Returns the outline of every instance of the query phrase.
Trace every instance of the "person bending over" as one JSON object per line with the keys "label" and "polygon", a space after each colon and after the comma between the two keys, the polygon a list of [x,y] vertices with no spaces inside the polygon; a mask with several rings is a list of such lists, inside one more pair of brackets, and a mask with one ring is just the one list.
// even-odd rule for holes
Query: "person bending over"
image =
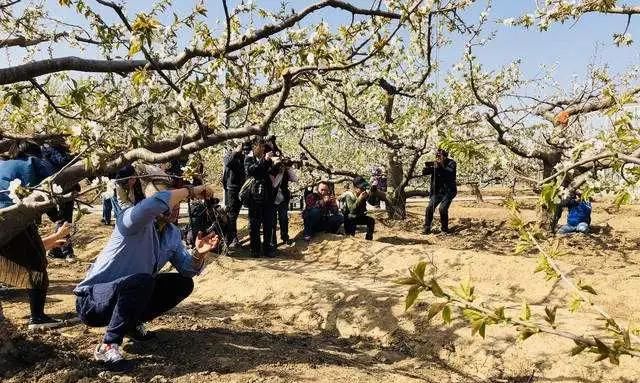
{"label": "person bending over", "polygon": [[[45,314],[44,310],[49,281],[47,270],[47,263],[46,251],[61,246],[45,246],[39,234],[36,221],[33,221],[20,233],[0,247],[0,282],[17,287],[29,289],[30,314],[29,329],[36,329],[58,327],[63,323]],[[40,147],[35,143],[28,141],[15,141],[10,149],[6,160],[0,160],[0,209],[9,207],[15,204],[8,191],[12,182],[18,179],[23,187],[34,187],[53,174],[53,166],[43,159]],[[57,231],[67,236],[69,231],[67,226],[59,225]]]}
{"label": "person bending over", "polygon": [[431,176],[430,185],[430,199],[425,214],[425,220],[423,234],[430,234],[435,210],[439,205],[441,229],[442,233],[449,233],[448,218],[448,210],[453,200],[457,194],[456,175],[456,162],[448,157],[448,153],[443,149],[437,149],[436,154],[436,160],[427,164],[423,171],[423,176]]}
{"label": "person bending over", "polygon": [[344,221],[344,217],[339,211],[335,196],[332,191],[329,183],[322,181],[317,185],[317,192],[309,193],[305,199],[305,208],[303,212],[304,230],[304,240],[310,241],[314,233],[323,232],[336,233]]}
{"label": "person bending over", "polygon": [[357,225],[367,225],[367,231],[364,239],[372,240],[375,227],[375,222],[374,218],[367,216],[366,202],[369,197],[368,189],[370,185],[361,177],[356,177],[353,182],[354,187],[354,191],[349,190],[342,194],[338,199],[344,206],[343,210],[345,234],[351,236],[355,235]]}
{"label": "person bending over", "polygon": [[[180,202],[188,198],[206,198],[212,195],[211,186],[205,185],[192,188],[159,191],[151,195],[148,186],[146,190],[149,196],[134,206],[126,208],[117,218],[111,237],[82,282],[74,290],[76,297],[76,308],[80,320],[88,326],[97,327],[108,326],[103,339],[94,352],[95,359],[117,369],[124,365],[120,347],[126,334],[134,340],[144,340],[150,337],[145,331],[143,323],[152,320],[175,306],[191,294],[193,287],[192,277],[198,274],[203,267],[207,253],[218,245],[219,238],[213,234],[206,236],[199,235],[195,242],[195,248],[189,252],[181,240],[181,231],[173,223],[178,215]],[[166,263],[170,263],[177,269],[178,273],[159,273]]]}

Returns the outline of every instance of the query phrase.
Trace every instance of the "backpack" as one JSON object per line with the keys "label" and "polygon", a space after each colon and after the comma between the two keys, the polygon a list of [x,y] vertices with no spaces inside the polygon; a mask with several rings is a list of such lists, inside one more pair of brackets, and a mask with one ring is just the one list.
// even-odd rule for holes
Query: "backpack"
{"label": "backpack", "polygon": [[246,205],[250,200],[252,196],[253,192],[253,190],[257,182],[256,181],[255,177],[250,177],[245,180],[239,192],[239,198],[242,203]]}

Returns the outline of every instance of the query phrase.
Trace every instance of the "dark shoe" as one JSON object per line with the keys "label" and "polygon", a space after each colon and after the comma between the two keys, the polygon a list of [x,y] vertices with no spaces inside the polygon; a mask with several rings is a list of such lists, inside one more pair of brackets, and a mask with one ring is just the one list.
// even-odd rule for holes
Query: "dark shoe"
{"label": "dark shoe", "polygon": [[365,239],[368,240],[373,240],[373,235],[371,235],[367,234],[366,236],[365,234]]}
{"label": "dark shoe", "polygon": [[38,317],[32,317],[29,322],[28,327],[29,330],[49,329],[54,328],[60,327],[64,325],[64,322],[60,320],[52,318],[46,315]]}
{"label": "dark shoe", "polygon": [[127,332],[125,336],[133,340],[138,341],[147,341],[156,338],[156,334],[152,332],[146,330],[144,323],[140,323],[133,329]]}
{"label": "dark shoe", "polygon": [[432,233],[431,230],[432,229],[423,229],[422,234],[425,235],[430,235]]}
{"label": "dark shoe", "polygon": [[240,247],[240,246],[239,242],[237,238],[234,238],[234,239],[228,242],[229,243],[228,246],[229,249],[236,249]]}
{"label": "dark shoe", "polygon": [[271,250],[266,253],[266,257],[269,258],[274,258],[278,255],[277,254],[275,250]]}
{"label": "dark shoe", "polygon": [[295,244],[295,241],[291,239],[287,239],[285,242],[287,246],[291,246]]}
{"label": "dark shoe", "polygon": [[49,250],[48,255],[48,256],[52,258],[61,259],[65,258],[65,256],[60,248],[56,248]]}
{"label": "dark shoe", "polygon": [[452,231],[454,230],[452,230],[448,228],[442,228],[441,231],[441,233],[446,235],[451,234],[455,233]]}

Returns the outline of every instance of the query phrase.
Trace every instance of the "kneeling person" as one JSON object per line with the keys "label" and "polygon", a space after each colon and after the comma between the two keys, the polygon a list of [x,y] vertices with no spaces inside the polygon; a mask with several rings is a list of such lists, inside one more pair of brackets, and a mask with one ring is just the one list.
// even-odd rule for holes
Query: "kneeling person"
{"label": "kneeling person", "polygon": [[344,226],[346,235],[355,235],[357,225],[367,225],[367,231],[365,239],[372,240],[375,226],[375,222],[374,218],[367,216],[366,203],[370,193],[366,192],[370,185],[361,177],[356,177],[353,182],[355,191],[350,190],[344,193],[338,198],[344,205],[343,213],[344,215]]}
{"label": "kneeling person", "polygon": [[567,224],[561,227],[558,231],[559,234],[567,234],[576,232],[583,233],[587,233],[589,230],[591,222],[591,213],[592,209],[591,202],[582,199],[582,195],[580,191],[575,191],[565,200],[563,200],[556,210],[556,215],[554,218],[553,230],[555,228],[555,224],[559,219],[562,213],[562,208],[568,207]]}
{"label": "kneeling person", "polygon": [[[117,218],[114,230],[107,244],[90,269],[86,277],[75,289],[77,313],[81,321],[89,326],[97,327],[108,326],[102,342],[93,353],[96,360],[103,361],[112,366],[123,359],[119,348],[125,335],[142,341],[149,336],[144,330],[143,322],[152,320],[175,306],[189,295],[193,289],[192,277],[201,271],[207,253],[218,245],[219,238],[213,234],[205,237],[199,234],[193,250],[188,251],[182,242],[180,230],[173,223],[178,215],[180,202],[191,197],[207,198],[212,187],[204,185],[191,188],[161,191],[146,188],[148,198],[123,211]],[[178,270],[178,273],[158,273],[168,261]]]}

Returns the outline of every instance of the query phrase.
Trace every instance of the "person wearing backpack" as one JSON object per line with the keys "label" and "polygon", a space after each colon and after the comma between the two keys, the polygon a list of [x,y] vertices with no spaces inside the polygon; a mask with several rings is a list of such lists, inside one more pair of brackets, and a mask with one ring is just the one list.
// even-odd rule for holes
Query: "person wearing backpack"
{"label": "person wearing backpack", "polygon": [[344,226],[346,235],[355,235],[357,225],[367,225],[367,231],[365,239],[372,240],[375,227],[375,220],[371,217],[367,216],[366,204],[369,197],[367,190],[371,187],[363,177],[356,177],[353,181],[354,191],[348,190],[337,198],[343,204]]}
{"label": "person wearing backpack", "polygon": [[230,248],[236,248],[238,245],[237,230],[237,220],[242,206],[242,202],[239,196],[241,188],[245,181],[246,177],[244,163],[246,154],[250,153],[251,147],[250,142],[246,142],[239,145],[230,152],[225,155],[224,160],[224,169],[222,182],[225,193],[225,204],[228,217],[228,230],[226,234],[226,242]]}
{"label": "person wearing backpack", "polygon": [[[263,256],[270,257],[275,257],[275,252],[271,245],[271,239],[273,231],[274,197],[275,194],[270,175],[273,166],[279,162],[279,159],[272,159],[266,154],[267,142],[262,138],[258,138],[254,143],[252,153],[245,157],[244,164],[246,176],[248,177],[242,189],[248,189],[246,200],[248,210],[251,257],[258,257]],[[263,237],[261,241],[260,232],[261,228]]]}

